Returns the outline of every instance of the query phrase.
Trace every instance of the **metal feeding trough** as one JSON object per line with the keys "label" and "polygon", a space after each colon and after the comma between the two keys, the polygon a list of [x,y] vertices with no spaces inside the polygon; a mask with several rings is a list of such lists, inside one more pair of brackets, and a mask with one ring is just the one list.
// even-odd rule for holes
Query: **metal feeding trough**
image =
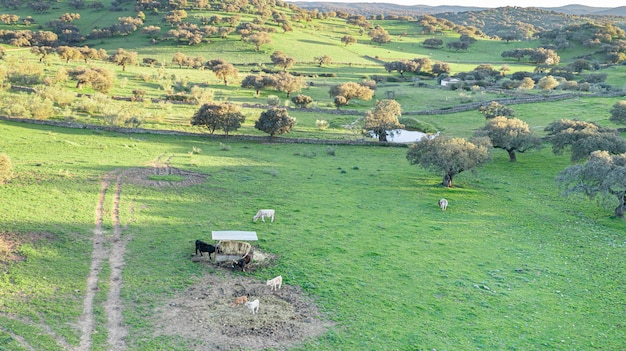
{"label": "metal feeding trough", "polygon": [[252,231],[212,231],[212,239],[218,242],[220,252],[215,255],[217,263],[235,260],[240,258],[253,251],[252,245],[247,241],[256,241],[258,240],[256,232]]}

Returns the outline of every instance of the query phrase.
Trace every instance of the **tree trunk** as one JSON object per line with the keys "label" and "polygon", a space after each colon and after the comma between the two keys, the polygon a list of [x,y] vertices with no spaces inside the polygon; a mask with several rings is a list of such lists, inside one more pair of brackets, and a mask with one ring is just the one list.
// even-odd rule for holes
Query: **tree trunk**
{"label": "tree trunk", "polygon": [[515,150],[507,150],[510,159],[508,160],[511,162],[516,162],[516,155]]}
{"label": "tree trunk", "polygon": [[452,176],[448,174],[446,174],[443,179],[443,180],[442,184],[446,187],[452,188]]}
{"label": "tree trunk", "polygon": [[387,142],[387,132],[385,131],[381,131],[378,135],[379,142]]}
{"label": "tree trunk", "polygon": [[625,207],[626,199],[626,193],[624,192],[618,194],[619,205],[616,207],[615,212],[615,216],[618,218],[624,218]]}

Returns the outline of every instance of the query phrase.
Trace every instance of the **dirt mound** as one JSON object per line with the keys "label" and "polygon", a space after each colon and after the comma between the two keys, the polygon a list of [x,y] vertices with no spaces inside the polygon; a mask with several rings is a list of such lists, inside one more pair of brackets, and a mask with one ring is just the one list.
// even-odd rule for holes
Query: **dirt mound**
{"label": "dirt mound", "polygon": [[[282,289],[272,293],[264,281],[260,282],[225,270],[222,277],[222,271],[205,277],[200,283],[188,289],[157,309],[156,313],[159,335],[175,335],[187,338],[194,350],[258,350],[269,348],[280,350],[296,345],[309,338],[317,337],[325,332],[332,324],[323,318],[312,300],[304,296],[300,288],[283,284]],[[247,295],[249,302],[258,299],[260,303],[259,312],[254,315],[245,305],[232,306],[233,298]]]}

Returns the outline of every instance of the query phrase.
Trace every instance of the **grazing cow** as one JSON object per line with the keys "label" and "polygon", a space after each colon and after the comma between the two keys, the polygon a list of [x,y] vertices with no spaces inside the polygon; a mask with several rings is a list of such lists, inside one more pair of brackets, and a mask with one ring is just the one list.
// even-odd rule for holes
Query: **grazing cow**
{"label": "grazing cow", "polygon": [[443,198],[439,200],[438,204],[442,211],[446,211],[448,205],[448,201],[444,198]]}
{"label": "grazing cow", "polygon": [[233,301],[231,305],[232,306],[236,306],[241,304],[245,304],[247,301],[247,297],[245,294],[244,296],[236,297]]}
{"label": "grazing cow", "polygon": [[252,257],[251,253],[249,253],[236,260],[233,260],[232,265],[232,269],[235,270],[239,268],[240,268],[242,272],[245,272],[245,269],[248,264],[250,264]]}
{"label": "grazing cow", "polygon": [[265,222],[264,218],[271,218],[271,222],[274,222],[275,212],[275,210],[271,209],[262,209],[257,212],[258,213],[254,216],[253,221],[256,222],[260,217],[262,221]]}
{"label": "grazing cow", "polygon": [[272,291],[276,290],[281,289],[282,285],[282,276],[278,276],[276,277],[267,281],[266,285],[270,286]]}
{"label": "grazing cow", "polygon": [[219,246],[216,245],[216,246],[208,244],[200,240],[196,240],[195,244],[196,246],[196,255],[197,255],[199,251],[201,257],[203,252],[207,252],[209,256],[209,259],[211,259],[211,253],[218,252],[219,252]]}
{"label": "grazing cow", "polygon": [[259,304],[260,304],[258,299],[253,300],[255,301],[249,302],[245,302],[245,306],[254,314],[258,313],[259,308]]}

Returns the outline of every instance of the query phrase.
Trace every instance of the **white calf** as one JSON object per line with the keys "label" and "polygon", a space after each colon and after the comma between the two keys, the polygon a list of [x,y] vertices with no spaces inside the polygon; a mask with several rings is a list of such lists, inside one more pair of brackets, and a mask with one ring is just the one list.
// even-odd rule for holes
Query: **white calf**
{"label": "white calf", "polygon": [[275,210],[271,209],[262,209],[257,212],[258,213],[254,216],[253,221],[256,222],[260,217],[264,223],[265,222],[264,218],[271,218],[271,222],[274,222],[275,212]]}
{"label": "white calf", "polygon": [[278,276],[276,277],[267,281],[266,285],[270,286],[272,291],[276,290],[281,289],[282,285],[282,276]]}
{"label": "white calf", "polygon": [[448,201],[444,198],[443,198],[439,200],[438,204],[442,211],[446,211],[448,205]]}
{"label": "white calf", "polygon": [[253,300],[255,301],[249,302],[245,302],[245,306],[254,314],[258,313],[259,307],[260,304],[258,299]]}

